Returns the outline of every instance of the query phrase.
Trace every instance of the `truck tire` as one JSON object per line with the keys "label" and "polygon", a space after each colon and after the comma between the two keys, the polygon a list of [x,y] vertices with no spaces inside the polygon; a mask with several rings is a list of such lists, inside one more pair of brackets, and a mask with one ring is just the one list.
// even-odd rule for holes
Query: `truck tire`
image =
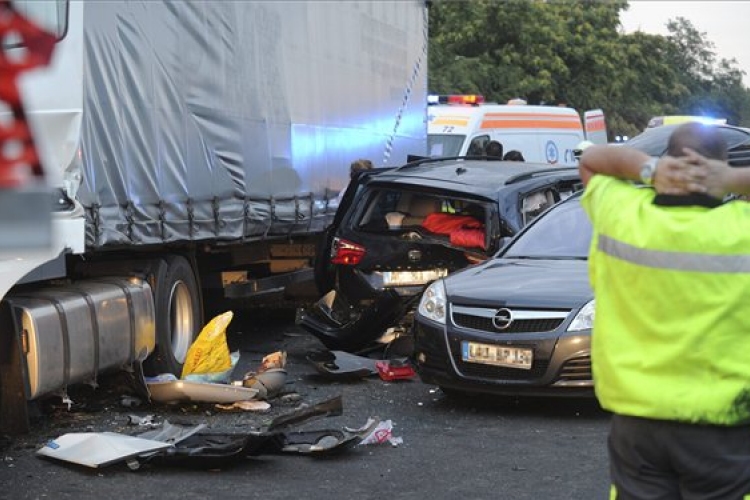
{"label": "truck tire", "polygon": [[148,375],[171,373],[180,378],[189,347],[202,327],[203,317],[200,290],[193,268],[185,257],[173,255],[156,267],[154,293],[156,324],[156,347],[154,351],[144,363],[144,372]]}

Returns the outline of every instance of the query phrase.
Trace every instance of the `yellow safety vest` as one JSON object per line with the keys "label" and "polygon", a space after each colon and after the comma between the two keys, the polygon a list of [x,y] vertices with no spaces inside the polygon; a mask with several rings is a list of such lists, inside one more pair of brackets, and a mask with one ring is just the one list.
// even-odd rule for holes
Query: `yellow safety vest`
{"label": "yellow safety vest", "polygon": [[589,262],[590,281],[595,293],[596,309],[592,341],[592,366],[596,393],[602,407],[616,413],[648,418],[723,425],[750,423],[750,202],[734,201],[713,209],[696,206],[665,207],[653,205],[654,191],[603,175],[595,175],[589,183],[581,201],[594,226]]}

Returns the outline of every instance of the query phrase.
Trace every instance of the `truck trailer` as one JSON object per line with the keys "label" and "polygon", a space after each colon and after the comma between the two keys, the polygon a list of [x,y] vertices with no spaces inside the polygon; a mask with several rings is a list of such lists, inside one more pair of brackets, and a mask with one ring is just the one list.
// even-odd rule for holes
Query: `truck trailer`
{"label": "truck trailer", "polygon": [[[0,235],[0,383],[0,430],[14,434],[28,429],[28,403],[48,395],[63,394],[71,384],[95,383],[100,374],[141,364],[147,373],[180,373],[188,349],[209,314],[220,311],[228,302],[250,304],[279,295],[288,285],[311,279],[318,239],[335,214],[337,196],[348,183],[350,161],[367,157],[378,167],[394,166],[427,153],[427,4],[422,0],[307,2],[243,2],[144,0],[93,2],[61,0],[14,1],[18,9],[58,36],[50,66],[22,79],[24,105],[50,183],[55,187],[48,246],[29,249],[9,231]],[[8,54],[25,48],[11,41],[4,48]]]}

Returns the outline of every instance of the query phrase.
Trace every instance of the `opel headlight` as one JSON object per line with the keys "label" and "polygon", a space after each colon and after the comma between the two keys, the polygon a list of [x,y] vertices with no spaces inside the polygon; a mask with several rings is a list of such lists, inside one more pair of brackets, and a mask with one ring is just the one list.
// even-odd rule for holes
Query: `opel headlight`
{"label": "opel headlight", "polygon": [[571,323],[566,331],[574,331],[589,330],[593,328],[595,313],[595,300],[591,300],[580,310]]}
{"label": "opel headlight", "polygon": [[429,285],[423,293],[418,308],[418,313],[424,317],[442,324],[446,324],[446,294],[443,279],[435,281]]}

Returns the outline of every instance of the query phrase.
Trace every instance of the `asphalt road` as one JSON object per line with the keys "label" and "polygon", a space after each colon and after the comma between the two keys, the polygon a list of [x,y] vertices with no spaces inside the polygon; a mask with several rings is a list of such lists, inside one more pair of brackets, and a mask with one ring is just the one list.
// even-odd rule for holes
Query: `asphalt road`
{"label": "asphalt road", "polygon": [[[608,495],[606,444],[609,416],[590,400],[479,398],[464,401],[449,399],[436,388],[416,380],[385,382],[375,376],[349,381],[324,379],[306,359],[306,354],[323,346],[293,325],[293,311],[238,313],[228,332],[229,347],[242,353],[234,378],[257,366],[264,355],[282,349],[288,353],[288,377],[281,396],[271,400],[271,409],[265,413],[223,412],[210,405],[191,404],[123,406],[123,397],[133,393],[130,378],[122,374],[103,378],[97,391],[83,386],[69,392],[75,404],[69,412],[56,398],[41,404],[30,434],[20,437],[0,437],[0,498],[6,499],[123,499],[262,498],[266,500],[295,498],[314,499],[577,499],[605,499]],[[98,470],[38,457],[35,452],[49,440],[69,432],[116,432],[135,435],[144,429],[129,423],[131,415],[186,425],[206,424],[214,431],[237,433],[258,429],[273,418],[339,395],[343,398],[343,415],[306,422],[295,430],[315,430],[362,426],[370,416],[392,421],[392,436],[403,439],[402,443],[359,446],[332,457],[283,454],[242,459],[217,471],[149,463],[132,472],[122,462]]]}

